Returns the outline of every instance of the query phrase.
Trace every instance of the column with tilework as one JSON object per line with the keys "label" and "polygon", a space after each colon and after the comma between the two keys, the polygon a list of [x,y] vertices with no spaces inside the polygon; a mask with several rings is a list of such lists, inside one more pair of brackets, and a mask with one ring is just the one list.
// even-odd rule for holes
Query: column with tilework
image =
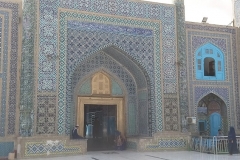
{"label": "column with tilework", "polygon": [[[240,65],[240,28],[236,29],[237,31],[236,46],[237,52],[236,51],[237,56],[237,60],[238,62],[237,65],[238,63],[237,69],[238,67],[237,72],[238,70],[237,74],[240,75],[240,69],[239,71]],[[237,112],[237,116],[236,114],[237,118],[237,129],[240,130],[240,118],[238,118],[239,116],[239,112]],[[238,86],[240,86],[240,76],[238,76]],[[238,132],[239,134],[239,131]]]}
{"label": "column with tilework", "polygon": [[185,116],[187,116],[189,111],[188,110],[188,97],[187,78],[186,58],[186,39],[185,20],[185,13],[184,0],[175,0],[176,10],[177,33],[177,43],[178,49],[177,47],[178,57],[176,64],[175,62],[178,72],[178,86],[179,92],[178,90],[179,100],[179,109],[180,115],[179,119],[182,133],[183,132],[187,132],[187,129],[185,125],[184,124]]}
{"label": "column with tilework", "polygon": [[21,10],[22,6],[21,0],[0,0],[0,156],[1,158],[5,157],[16,148],[16,138],[15,138],[18,134],[18,120],[19,88],[19,80],[20,74],[19,70],[20,66],[21,50],[21,33],[22,29],[21,16]]}
{"label": "column with tilework", "polygon": [[25,0],[24,2],[23,17],[23,42],[21,66],[21,77],[20,82],[21,80],[20,95],[20,125],[19,127],[21,136],[31,136],[33,133],[33,127],[34,99],[34,63],[35,65],[34,58],[35,39],[36,9],[36,1],[34,0]]}

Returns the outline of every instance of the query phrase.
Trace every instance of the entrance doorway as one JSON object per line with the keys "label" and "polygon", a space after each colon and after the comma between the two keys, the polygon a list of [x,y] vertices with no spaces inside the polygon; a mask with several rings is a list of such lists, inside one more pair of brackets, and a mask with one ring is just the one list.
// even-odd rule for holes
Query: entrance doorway
{"label": "entrance doorway", "polygon": [[87,145],[87,150],[89,151],[110,150],[114,149],[114,144],[115,132],[117,129],[117,106],[115,105],[105,105],[89,104],[85,104],[84,107],[84,127],[85,125],[84,132],[84,137],[88,138]]}
{"label": "entrance doorway", "polygon": [[212,113],[210,116],[210,136],[217,136],[219,128],[220,130],[221,128],[221,115],[218,113]]}
{"label": "entrance doorway", "polygon": [[219,128],[220,129],[221,129],[223,134],[226,135],[227,135],[228,131],[228,123],[227,112],[228,114],[227,108],[225,103],[221,98],[216,95],[212,93],[210,93],[201,99],[198,104],[197,113],[198,118],[199,130],[200,135],[217,136]]}
{"label": "entrance doorway", "polygon": [[[115,127],[110,127],[109,130],[113,128],[117,129],[119,131],[125,136],[126,130],[126,126],[125,122],[126,120],[125,113],[124,100],[123,98],[103,97],[78,97],[77,107],[76,112],[76,124],[78,124],[79,125],[78,134],[83,137],[90,136],[88,137],[89,141],[88,145],[89,150],[93,150],[96,148],[90,147],[94,145],[95,141],[91,140],[93,139],[93,125],[94,121],[90,122],[93,123],[90,125],[87,123],[88,121],[87,115],[89,115],[91,111],[97,114],[95,115],[99,117],[100,128],[99,126],[100,133],[97,133],[103,138],[99,138],[99,142],[100,141],[106,142],[107,139],[110,143],[110,139],[112,137],[105,133],[113,132],[112,131],[112,130],[108,132],[105,128],[101,128],[101,123],[103,127],[106,123],[106,126],[113,126]],[[99,147],[95,147],[98,148],[95,150],[104,150],[104,146],[103,148]],[[104,120],[103,116],[108,117]],[[98,116],[102,115],[102,117]],[[110,123],[107,122],[110,121]]]}

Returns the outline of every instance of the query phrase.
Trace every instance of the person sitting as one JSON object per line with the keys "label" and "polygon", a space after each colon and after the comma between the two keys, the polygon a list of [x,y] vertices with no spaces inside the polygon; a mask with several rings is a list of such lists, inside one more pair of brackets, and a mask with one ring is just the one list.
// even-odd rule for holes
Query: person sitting
{"label": "person sitting", "polygon": [[72,139],[82,139],[84,137],[79,136],[77,131],[79,127],[79,125],[76,125],[74,129],[72,131]]}
{"label": "person sitting", "polygon": [[121,132],[117,131],[116,130],[115,137],[116,149],[119,150],[124,150],[125,148],[126,140],[125,139],[121,134]]}

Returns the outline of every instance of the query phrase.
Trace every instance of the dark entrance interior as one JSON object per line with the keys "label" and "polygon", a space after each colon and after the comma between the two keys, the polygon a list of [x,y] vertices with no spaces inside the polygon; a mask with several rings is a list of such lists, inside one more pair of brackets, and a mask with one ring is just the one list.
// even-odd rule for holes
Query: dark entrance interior
{"label": "dark entrance interior", "polygon": [[116,105],[101,105],[85,104],[84,107],[84,121],[85,125],[84,132],[84,137],[88,138],[87,145],[87,150],[90,151],[94,151],[113,150],[114,148],[114,144],[115,132],[117,128],[117,118]]}

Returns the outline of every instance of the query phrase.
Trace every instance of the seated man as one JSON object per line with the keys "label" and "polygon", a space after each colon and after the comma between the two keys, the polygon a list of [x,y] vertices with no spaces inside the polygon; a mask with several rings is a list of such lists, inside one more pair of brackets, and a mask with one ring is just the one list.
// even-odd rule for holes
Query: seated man
{"label": "seated man", "polygon": [[72,131],[72,139],[82,139],[84,137],[79,136],[77,131],[79,126],[80,125],[76,125],[74,129]]}

